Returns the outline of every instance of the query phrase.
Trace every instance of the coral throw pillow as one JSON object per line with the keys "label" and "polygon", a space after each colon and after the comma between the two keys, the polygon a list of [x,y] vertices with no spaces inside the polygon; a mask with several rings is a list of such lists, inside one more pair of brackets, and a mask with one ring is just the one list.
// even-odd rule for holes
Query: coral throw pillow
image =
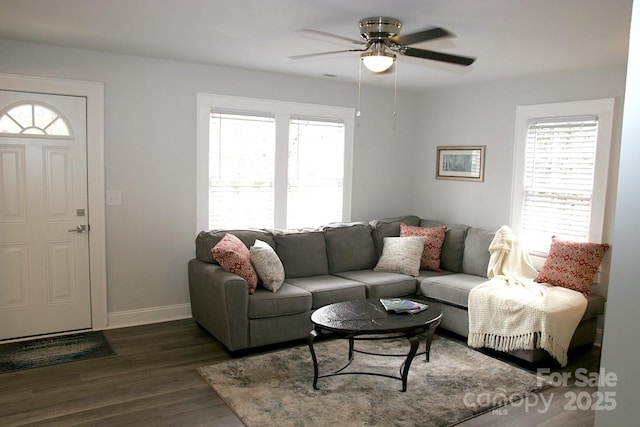
{"label": "coral throw pillow", "polygon": [[431,228],[412,226],[401,224],[400,237],[422,237],[426,238],[424,248],[422,255],[420,268],[423,269],[435,271],[441,271],[440,266],[440,259],[442,246],[444,242],[446,230],[446,226]]}
{"label": "coral throw pillow", "polygon": [[594,276],[598,269],[605,253],[609,246],[608,244],[574,242],[561,240],[553,236],[550,251],[541,271],[534,280],[540,283],[548,283],[581,292],[585,295],[591,295],[591,287]]}
{"label": "coral throw pillow", "polygon": [[256,272],[250,261],[250,251],[239,238],[232,234],[227,233],[211,250],[212,256],[220,265],[224,269],[241,277],[246,280],[249,285],[249,293],[254,294],[258,281],[258,277]]}

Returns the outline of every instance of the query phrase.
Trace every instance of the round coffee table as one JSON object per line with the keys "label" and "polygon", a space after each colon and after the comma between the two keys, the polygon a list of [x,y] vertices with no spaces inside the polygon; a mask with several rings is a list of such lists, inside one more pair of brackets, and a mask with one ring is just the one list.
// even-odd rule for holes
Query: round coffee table
{"label": "round coffee table", "polygon": [[[342,302],[328,305],[316,310],[311,316],[313,327],[308,336],[308,343],[314,366],[314,374],[313,387],[318,390],[317,379],[336,375],[359,374],[366,374],[382,376],[401,380],[403,393],[407,388],[407,379],[410,366],[415,356],[418,352],[419,336],[423,335],[426,339],[425,354],[425,361],[429,361],[430,348],[433,336],[442,316],[441,307],[436,303],[428,302],[428,309],[418,313],[410,314],[399,314],[386,312],[379,299],[368,299]],[[411,345],[408,354],[375,354],[382,356],[406,356],[401,368],[401,377],[379,373],[369,372],[344,372],[344,369],[354,360],[354,352],[359,352],[354,347],[354,341],[359,340],[368,340],[388,339],[399,337],[406,337]],[[349,340],[348,362],[345,366],[331,373],[319,375],[318,364],[314,348],[314,341],[320,334]]]}

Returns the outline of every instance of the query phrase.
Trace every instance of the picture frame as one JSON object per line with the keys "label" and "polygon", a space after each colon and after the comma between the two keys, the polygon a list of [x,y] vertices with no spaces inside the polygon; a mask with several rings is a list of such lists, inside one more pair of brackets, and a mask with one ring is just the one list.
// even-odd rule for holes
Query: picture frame
{"label": "picture frame", "polygon": [[475,181],[480,182],[484,181],[484,170],[486,146],[437,146],[437,155],[436,178],[450,180]]}

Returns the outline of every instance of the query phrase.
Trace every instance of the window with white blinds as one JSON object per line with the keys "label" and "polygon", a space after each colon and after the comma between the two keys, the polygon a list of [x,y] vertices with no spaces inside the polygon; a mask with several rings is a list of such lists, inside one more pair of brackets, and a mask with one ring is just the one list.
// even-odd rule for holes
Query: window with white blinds
{"label": "window with white blinds", "polygon": [[297,228],[312,225],[319,225],[329,222],[342,220],[344,163],[344,124],[339,122],[301,119],[291,119],[289,125],[289,156],[288,179],[287,208],[287,227]]}
{"label": "window with white blinds", "polygon": [[198,94],[197,193],[197,230],[228,228],[291,228],[314,227],[331,222],[348,221],[350,217],[351,175],[354,109],[345,108],[203,94]]}
{"label": "window with white blinds", "polygon": [[593,182],[595,169],[598,122],[597,117],[575,118],[534,120],[529,124],[527,134],[521,238],[528,243],[532,250],[543,253],[549,244],[552,235],[560,235],[564,238],[575,241],[588,241],[589,237]]}
{"label": "window with white blinds", "polygon": [[533,253],[547,254],[553,235],[572,241],[601,241],[605,202],[613,104],[612,100],[589,101],[522,107],[518,109],[514,192],[512,212],[513,228],[525,246]]}
{"label": "window with white blinds", "polygon": [[274,190],[275,118],[247,114],[212,112],[210,116],[209,131],[209,219],[209,227],[242,228],[253,227],[258,228],[273,227]]}

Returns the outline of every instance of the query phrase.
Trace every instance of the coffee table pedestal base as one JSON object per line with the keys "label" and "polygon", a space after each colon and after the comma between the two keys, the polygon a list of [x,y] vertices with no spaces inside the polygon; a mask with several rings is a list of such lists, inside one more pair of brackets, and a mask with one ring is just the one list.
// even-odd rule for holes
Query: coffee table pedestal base
{"label": "coffee table pedestal base", "polygon": [[[322,334],[322,328],[316,325],[312,331],[308,334],[308,344],[312,358],[314,371],[313,388],[317,390],[318,379],[328,377],[340,375],[376,375],[401,380],[402,384],[402,392],[407,391],[407,382],[409,370],[414,357],[418,354],[418,349],[420,341],[419,336],[425,336],[425,362],[429,362],[431,344],[436,328],[440,322],[439,318],[437,322],[433,322],[426,327],[417,328],[404,334],[410,344],[410,348],[408,354],[385,354],[362,352],[355,349],[355,341],[360,340],[376,340],[397,338],[401,336],[367,337],[366,334],[339,334],[334,331],[331,335],[344,339],[348,339],[349,343],[348,358],[346,365],[339,369],[333,372],[320,375],[319,370],[318,362],[314,347],[314,342],[317,337]],[[354,359],[354,353],[358,352],[379,356],[406,357],[400,368],[400,376],[395,376],[382,373],[370,372],[345,372],[345,370],[351,363]]]}

